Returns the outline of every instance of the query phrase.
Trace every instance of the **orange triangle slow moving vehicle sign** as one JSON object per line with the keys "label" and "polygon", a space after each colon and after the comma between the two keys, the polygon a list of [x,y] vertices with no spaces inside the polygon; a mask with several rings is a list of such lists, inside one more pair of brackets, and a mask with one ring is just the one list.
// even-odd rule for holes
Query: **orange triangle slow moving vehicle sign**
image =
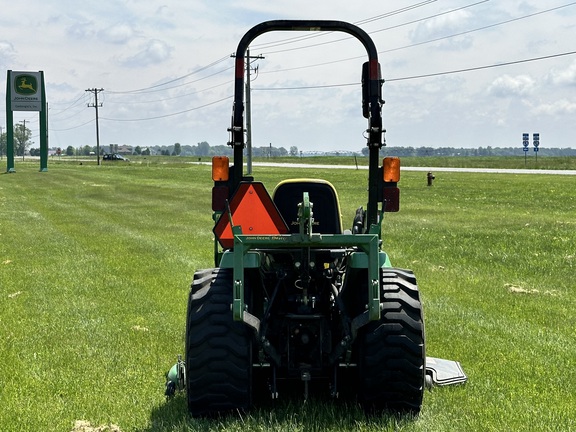
{"label": "orange triangle slow moving vehicle sign", "polygon": [[[232,220],[235,226],[241,226],[243,235],[269,235],[288,234],[289,230],[285,222],[271,198],[262,183],[258,182],[242,182],[239,186],[230,203],[230,212],[232,216]],[[232,248],[234,240],[230,222],[229,214],[226,210],[221,216],[215,226],[213,232],[223,248]]]}

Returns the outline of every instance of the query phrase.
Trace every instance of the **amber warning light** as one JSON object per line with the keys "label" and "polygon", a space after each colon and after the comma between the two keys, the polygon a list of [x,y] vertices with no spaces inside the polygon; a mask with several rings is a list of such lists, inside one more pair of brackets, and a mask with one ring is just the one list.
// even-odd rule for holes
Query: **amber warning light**
{"label": "amber warning light", "polygon": [[229,158],[226,156],[214,156],[212,159],[212,181],[229,181]]}
{"label": "amber warning light", "polygon": [[383,161],[383,177],[382,200],[384,204],[384,212],[399,212],[400,192],[397,183],[400,179],[400,159],[397,157],[386,157]]}
{"label": "amber warning light", "polygon": [[383,161],[383,178],[384,182],[392,182],[397,183],[400,179],[400,159],[397,157],[385,157]]}

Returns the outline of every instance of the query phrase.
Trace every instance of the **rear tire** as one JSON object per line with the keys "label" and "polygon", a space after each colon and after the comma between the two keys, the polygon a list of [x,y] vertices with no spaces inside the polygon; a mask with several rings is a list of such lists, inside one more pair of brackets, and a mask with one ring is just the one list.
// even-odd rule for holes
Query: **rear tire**
{"label": "rear tire", "polygon": [[420,412],[425,384],[425,343],[423,313],[415,277],[410,270],[386,268],[381,270],[381,317],[379,321],[370,322],[359,331],[358,345],[359,399],[366,411],[370,413],[376,413],[381,411],[400,412],[416,415]]}
{"label": "rear tire", "polygon": [[252,402],[252,339],[249,329],[244,323],[234,321],[231,310],[233,282],[231,269],[207,269],[195,273],[189,296],[186,329],[186,383],[188,408],[193,416],[203,416],[249,408]]}

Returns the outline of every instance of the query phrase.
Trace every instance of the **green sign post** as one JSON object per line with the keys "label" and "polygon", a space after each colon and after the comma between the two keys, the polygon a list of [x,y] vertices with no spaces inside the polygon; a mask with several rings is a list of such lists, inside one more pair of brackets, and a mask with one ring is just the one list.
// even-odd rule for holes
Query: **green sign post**
{"label": "green sign post", "polygon": [[19,72],[8,70],[7,75],[6,107],[7,137],[7,173],[15,172],[14,163],[14,136],[13,111],[39,111],[40,135],[40,172],[47,171],[48,153],[48,143],[46,97],[43,71],[33,72]]}

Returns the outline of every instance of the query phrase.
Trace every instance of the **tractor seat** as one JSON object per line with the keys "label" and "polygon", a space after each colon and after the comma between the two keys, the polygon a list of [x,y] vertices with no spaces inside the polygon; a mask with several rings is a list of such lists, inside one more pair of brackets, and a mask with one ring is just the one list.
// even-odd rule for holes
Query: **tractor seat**
{"label": "tractor seat", "polygon": [[288,226],[291,233],[299,233],[298,210],[298,204],[302,202],[304,192],[308,192],[310,202],[313,204],[312,210],[314,219],[313,224],[313,232],[323,234],[342,234],[342,225],[340,209],[337,194],[333,185],[327,181],[315,179],[291,179],[280,182],[273,191],[273,200],[280,213]]}

